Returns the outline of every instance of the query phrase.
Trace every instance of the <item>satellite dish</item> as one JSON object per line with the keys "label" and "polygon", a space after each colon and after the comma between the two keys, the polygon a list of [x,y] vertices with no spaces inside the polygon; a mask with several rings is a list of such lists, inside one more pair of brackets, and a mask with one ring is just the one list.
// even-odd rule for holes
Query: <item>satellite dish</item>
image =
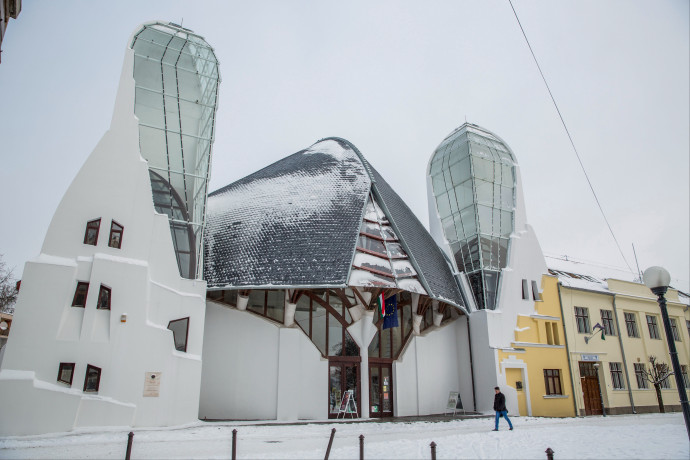
{"label": "satellite dish", "polygon": [[6,321],[2,321],[1,323],[0,321],[0,330],[4,331],[8,329],[9,326],[7,322]]}

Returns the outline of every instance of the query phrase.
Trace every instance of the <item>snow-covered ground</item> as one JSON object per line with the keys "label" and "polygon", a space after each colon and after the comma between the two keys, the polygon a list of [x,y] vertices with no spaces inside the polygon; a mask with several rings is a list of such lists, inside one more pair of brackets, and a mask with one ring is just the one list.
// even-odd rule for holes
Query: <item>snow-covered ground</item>
{"label": "snow-covered ground", "polygon": [[[445,422],[381,423],[342,423],[259,426],[248,422],[201,422],[188,426],[166,429],[145,429],[135,430],[132,458],[230,458],[232,429],[238,429],[238,458],[320,459],[324,457],[331,429],[337,428],[330,459],[357,459],[359,454],[359,434],[365,435],[364,457],[370,459],[392,458],[399,459],[431,458],[429,445],[433,440],[437,445],[437,458],[475,458],[546,459],[545,449],[552,447],[556,459],[606,459],[610,458],[663,459],[690,459],[690,447],[681,413],[559,419],[518,417],[512,419],[516,430],[510,432],[502,419],[499,432],[492,432],[493,419],[454,420]],[[0,458],[124,458],[128,429],[100,429],[40,436],[0,438]]]}

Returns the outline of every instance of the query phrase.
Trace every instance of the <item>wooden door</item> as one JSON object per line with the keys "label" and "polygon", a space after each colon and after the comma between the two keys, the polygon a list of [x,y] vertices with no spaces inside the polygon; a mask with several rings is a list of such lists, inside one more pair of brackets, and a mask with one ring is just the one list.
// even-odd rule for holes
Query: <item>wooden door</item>
{"label": "wooden door", "polygon": [[592,362],[580,362],[579,364],[581,380],[585,409],[585,415],[602,415],[603,413],[601,402],[598,376],[596,367],[595,369]]}

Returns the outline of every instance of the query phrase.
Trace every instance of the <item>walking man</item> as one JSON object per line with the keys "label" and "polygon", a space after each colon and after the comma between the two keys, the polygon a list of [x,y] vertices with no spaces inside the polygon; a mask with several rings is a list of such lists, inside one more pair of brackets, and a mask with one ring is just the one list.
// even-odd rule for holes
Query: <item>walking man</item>
{"label": "walking man", "polygon": [[501,416],[505,418],[509,425],[509,429],[513,431],[513,427],[511,422],[507,415],[507,410],[505,404],[505,397],[500,391],[498,385],[495,389],[495,396],[494,403],[493,407],[496,412],[495,419],[495,429],[492,431],[498,431],[499,420]]}

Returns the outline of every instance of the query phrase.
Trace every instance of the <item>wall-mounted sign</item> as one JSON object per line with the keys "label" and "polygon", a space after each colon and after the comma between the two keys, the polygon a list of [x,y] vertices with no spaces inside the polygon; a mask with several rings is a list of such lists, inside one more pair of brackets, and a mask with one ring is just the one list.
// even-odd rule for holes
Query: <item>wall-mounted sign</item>
{"label": "wall-mounted sign", "polygon": [[581,361],[588,362],[595,362],[600,361],[599,356],[595,354],[581,354]]}
{"label": "wall-mounted sign", "polygon": [[161,374],[161,372],[145,372],[145,378],[143,394],[144,397],[159,397]]}

